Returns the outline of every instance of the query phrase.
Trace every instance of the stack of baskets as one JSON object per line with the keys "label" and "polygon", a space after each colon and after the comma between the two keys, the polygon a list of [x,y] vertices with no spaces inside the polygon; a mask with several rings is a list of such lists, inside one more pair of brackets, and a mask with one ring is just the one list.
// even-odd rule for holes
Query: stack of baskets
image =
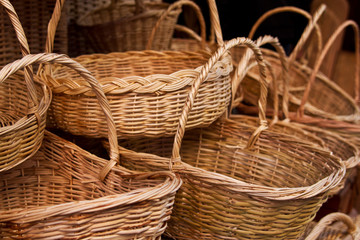
{"label": "stack of baskets", "polygon": [[[96,54],[81,55],[71,59],[64,55],[51,53],[58,43],[54,42],[56,29],[62,25],[59,21],[66,5],[63,0],[57,0],[48,28],[45,53],[31,55],[15,11],[7,0],[1,0],[12,20],[22,47],[24,57],[7,65],[0,70],[0,83],[22,81],[22,87],[4,84],[4,89],[10,89],[9,99],[2,104],[2,132],[9,135],[10,131],[30,139],[7,140],[13,144],[0,144],[4,160],[0,184],[0,237],[7,239],[161,239],[163,234],[176,239],[297,239],[303,236],[323,203],[342,186],[348,167],[358,160],[358,149],[341,138],[347,147],[346,152],[340,157],[329,150],[340,138],[335,137],[328,141],[322,135],[290,123],[279,123],[276,114],[270,125],[266,116],[269,76],[273,79],[275,93],[274,108],[278,111],[276,64],[280,63],[286,90],[289,62],[277,38],[265,36],[254,41],[243,36],[224,42],[215,0],[208,0],[213,38],[206,42],[205,22],[199,7],[193,1],[179,0],[172,4],[166,4],[158,0],[116,0],[83,2],[86,8],[92,8],[76,20],[85,30]],[[257,94],[258,118],[242,114],[234,117],[231,112],[239,84],[248,73],[253,72],[254,62],[258,69],[260,90]],[[200,37],[189,31],[199,43],[189,40],[189,46],[199,45],[196,51],[181,51],[181,45],[171,45],[173,32],[179,15],[184,5],[191,6],[198,18],[201,31]],[[82,143],[74,144],[82,138],[96,144],[100,143],[106,157],[95,155],[93,149],[85,150]],[[270,44],[277,50],[277,58],[272,62],[259,46]],[[250,50],[242,51],[235,74],[231,50],[237,47]],[[38,75],[33,76],[32,65],[39,65]],[[314,28],[317,17],[309,16],[310,24]],[[70,136],[67,140],[54,132]],[[288,98],[283,94],[283,108]],[[80,4],[76,0],[72,0],[67,4]],[[13,146],[17,142],[24,143],[19,147]],[[25,108],[18,108],[26,101]],[[14,155],[17,159],[8,161]]]}

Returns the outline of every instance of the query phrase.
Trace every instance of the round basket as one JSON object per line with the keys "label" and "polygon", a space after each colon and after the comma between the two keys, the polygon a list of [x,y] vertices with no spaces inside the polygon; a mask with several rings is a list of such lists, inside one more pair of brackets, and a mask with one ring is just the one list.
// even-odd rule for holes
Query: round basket
{"label": "round basket", "polygon": [[[101,84],[103,90],[108,98],[117,129],[118,138],[154,137],[175,135],[179,117],[189,91],[204,64],[208,61],[211,56],[208,52],[154,51],[147,50],[118,53],[83,55],[74,59],[92,72]],[[97,138],[106,136],[107,128],[103,125],[104,120],[90,87],[73,72],[55,65],[51,67],[53,77],[45,79],[53,92],[53,99],[49,111],[49,126],[60,128],[75,135],[80,135]],[[201,87],[195,101],[195,105],[189,116],[188,128],[192,128],[209,125],[225,112],[229,104],[231,96],[231,80],[230,75],[232,68],[231,58],[227,53],[215,63]],[[221,29],[219,32],[217,40],[222,41]],[[210,0],[211,4],[215,4],[214,0]]]}
{"label": "round basket", "polygon": [[37,62],[42,63],[55,62],[63,64],[74,69],[88,81],[95,91],[106,118],[105,125],[109,127],[110,161],[96,156],[69,142],[47,131],[40,150],[27,161],[1,174],[0,195],[0,237],[4,239],[144,239],[152,240],[160,238],[167,226],[167,221],[170,217],[176,192],[182,184],[180,177],[169,171],[157,171],[150,173],[141,173],[128,170],[118,165],[119,154],[115,127],[107,100],[95,78],[79,64],[63,55],[49,54],[29,55],[2,70],[0,75],[8,75],[14,72],[19,68]]}
{"label": "round basket", "polygon": [[[151,32],[163,12],[169,8],[170,4],[159,2],[152,2],[140,0],[129,1],[119,0],[112,0],[112,1],[97,8],[80,17],[77,21],[77,24],[82,27],[94,51],[100,53],[119,52],[133,50],[145,50]],[[169,49],[171,38],[173,34],[175,25],[181,12],[181,7],[173,8],[161,22],[152,45],[150,49],[157,50]]]}
{"label": "round basket", "polygon": [[[0,108],[1,115],[0,120],[0,172],[7,170],[21,163],[36,153],[40,146],[43,138],[46,121],[46,116],[51,100],[51,93],[48,87],[44,84],[38,81],[37,77],[33,76],[32,69],[30,65],[25,71],[14,72],[10,75],[4,74],[0,76],[0,91],[1,95]],[[25,55],[29,54],[29,49],[25,35],[17,15],[12,5],[6,0],[2,0],[1,3],[5,8],[15,29],[18,40],[21,46],[22,54]]]}
{"label": "round basket", "polygon": [[[198,88],[205,79],[209,66],[205,66],[190,93],[181,116],[178,130],[172,145],[171,138],[141,139],[124,140],[123,145],[120,149],[122,164],[128,167],[146,171],[167,168],[170,159],[174,170],[180,174],[184,182],[176,196],[174,210],[166,233],[177,239],[295,239],[301,236],[307,224],[311,222],[317,211],[328,196],[330,190],[339,184],[345,173],[345,168],[342,162],[328,151],[290,135],[277,133],[266,129],[266,119],[262,110],[260,114],[260,126],[252,126],[229,119],[220,119],[207,128],[193,129],[184,135],[187,116],[192,106]],[[248,39],[238,38],[229,41],[214,54],[217,55],[236,45],[246,44],[254,50],[258,61],[262,61],[261,54],[255,43]],[[265,91],[260,97],[261,106],[266,106],[266,87],[262,87]],[[260,63],[262,75],[265,73],[264,64]]]}

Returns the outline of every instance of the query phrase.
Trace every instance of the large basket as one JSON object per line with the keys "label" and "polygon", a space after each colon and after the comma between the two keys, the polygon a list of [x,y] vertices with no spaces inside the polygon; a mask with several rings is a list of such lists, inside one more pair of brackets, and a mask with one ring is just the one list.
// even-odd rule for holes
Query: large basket
{"label": "large basket", "polygon": [[[261,112],[260,128],[227,119],[217,121],[207,128],[194,129],[184,136],[187,114],[191,109],[197,89],[204,80],[210,65],[203,68],[189,95],[187,104],[185,104],[174,143],[168,138],[127,140],[120,150],[122,163],[130,168],[145,170],[164,169],[168,167],[168,161],[172,161],[173,169],[180,174],[184,182],[176,197],[174,211],[167,230],[167,234],[178,239],[295,239],[299,237],[327,197],[330,190],[338,185],[345,173],[345,168],[340,160],[321,148],[317,148],[312,144],[306,144],[303,139],[266,131],[266,119]],[[251,47],[261,62],[261,54],[255,44],[248,39],[238,38],[228,42],[214,54],[217,56],[231,47],[242,43]],[[262,105],[266,104],[266,94],[259,97]]]}
{"label": "large basket", "polygon": [[[103,54],[84,55],[74,59],[80,63],[92,72],[99,81],[109,101],[117,129],[118,138],[169,136],[175,134],[179,116],[189,91],[202,66],[207,62],[211,56],[208,52],[152,51],[128,51],[130,52]],[[48,83],[53,93],[53,99],[49,112],[49,126],[60,128],[75,135],[80,135],[97,138],[106,136],[107,129],[102,122],[104,121],[94,95],[88,85],[73,72],[67,70],[60,66],[52,66],[52,78],[48,78]],[[187,128],[191,128],[209,125],[225,112],[229,104],[231,95],[230,74],[232,67],[230,55],[225,55],[220,59],[218,59],[201,88],[195,102],[195,106],[190,114]],[[222,41],[222,34],[217,39]],[[210,0],[211,4],[216,3]]]}
{"label": "large basket", "polygon": [[42,63],[57,62],[73,68],[86,79],[93,88],[106,117],[106,124],[109,128],[110,161],[100,158],[65,140],[47,131],[41,148],[32,158],[18,166],[1,174],[0,215],[0,237],[6,239],[160,239],[166,227],[166,222],[170,217],[175,195],[182,182],[179,177],[169,171],[159,171],[151,173],[139,173],[114,165],[118,163],[119,157],[115,127],[107,100],[95,78],[79,64],[62,55],[51,54],[29,55],[2,70],[0,75],[11,74],[21,67],[37,62]]}
{"label": "large basket", "polygon": [[[20,1],[12,1],[12,4],[16,10],[25,31],[30,48],[32,53],[43,53],[46,40],[47,24],[50,18],[54,8],[55,0],[22,0]],[[13,27],[8,19],[7,14],[4,10],[0,10],[1,38],[2,40],[0,44],[1,53],[0,54],[0,67],[21,57],[19,50],[17,37],[13,31]],[[58,53],[67,53],[67,30],[66,13],[63,11],[59,26],[57,30],[55,39],[56,45],[54,51]]]}
{"label": "large basket", "polygon": [[[143,2],[143,0],[126,1],[122,0],[113,0],[109,3],[99,7],[86,14],[78,19],[77,24],[82,27],[88,37],[92,47],[96,52],[100,53],[119,52],[133,50],[145,50],[147,42],[152,30],[163,12],[169,8],[170,4],[159,2]],[[169,49],[171,39],[177,19],[181,12],[181,7],[172,9],[161,23],[154,39],[153,44],[150,49],[157,50],[162,50]]]}
{"label": "large basket", "polygon": [[[46,121],[46,116],[50,103],[51,97],[51,93],[48,87],[44,84],[38,81],[37,77],[33,76],[32,68],[30,66],[23,71],[15,72],[11,75],[0,75],[0,91],[1,95],[0,108],[1,113],[0,122],[0,172],[11,168],[19,164],[36,153],[40,146],[43,138]],[[17,38],[20,43],[23,56],[29,53],[29,49],[25,35],[20,22],[14,9],[8,0],[4,0],[0,2],[5,8],[16,31]]]}

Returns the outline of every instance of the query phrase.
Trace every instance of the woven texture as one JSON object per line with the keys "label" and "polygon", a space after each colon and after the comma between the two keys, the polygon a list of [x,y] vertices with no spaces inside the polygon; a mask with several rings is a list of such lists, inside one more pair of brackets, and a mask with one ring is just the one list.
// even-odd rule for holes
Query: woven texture
{"label": "woven texture", "polygon": [[[189,131],[184,135],[187,114],[191,109],[196,91],[203,79],[200,77],[189,94],[188,103],[184,106],[178,131],[174,141],[169,138],[123,140],[120,150],[122,162],[126,167],[142,170],[166,169],[171,161],[174,170],[180,174],[184,182],[176,197],[173,215],[169,222],[167,234],[178,239],[296,239],[301,236],[307,224],[311,221],[322,204],[327,198],[329,191],[338,185],[345,173],[345,168],[341,161],[329,152],[292,136],[266,130],[266,120],[263,113],[260,113],[260,126],[251,126],[228,119],[220,119],[207,128],[196,129]],[[260,64],[262,74],[265,67],[259,50],[252,41],[239,38],[230,41],[223,46],[226,49],[242,43],[253,49]],[[265,91],[260,97],[259,103],[266,104],[266,85],[264,84]],[[202,77],[206,76],[206,72],[202,72]]]}
{"label": "woven texture", "polygon": [[[33,75],[32,68],[26,68],[25,71],[17,71],[22,68],[12,68],[6,65],[0,73],[0,92],[1,96],[0,107],[0,147],[1,151],[0,158],[0,172],[11,168],[21,163],[34,154],[39,149],[44,134],[44,130],[46,122],[46,114],[50,104],[51,96],[50,90],[44,84],[39,82]],[[16,34],[17,44],[20,43],[23,55],[29,54],[29,49],[26,37],[15,11],[9,1],[2,1],[1,2],[10,18]],[[10,29],[13,34],[14,30]]]}
{"label": "woven texture", "polygon": [[[57,0],[48,0],[44,1],[36,0],[23,0],[19,1],[11,1],[18,14],[20,21],[24,28],[29,44],[32,53],[39,53],[44,52],[45,44],[46,40],[47,26]],[[0,60],[0,65],[4,65],[13,61],[21,57],[18,45],[18,41],[8,17],[5,11],[1,8],[0,13],[0,35],[2,40],[0,46],[1,51]],[[67,53],[67,31],[66,14],[64,10],[58,29],[57,29],[55,41],[56,45],[54,51],[58,53]]]}
{"label": "woven texture", "polygon": [[[124,51],[135,50],[144,50],[152,30],[163,12],[167,10],[170,5],[165,3],[142,2],[142,0],[128,1],[118,0],[114,0],[109,4],[103,5],[79,18],[77,22],[80,27],[81,25],[86,32],[87,38],[95,52],[104,53]],[[169,49],[170,42],[178,17],[181,12],[181,7],[174,9],[167,14],[166,18],[162,20],[154,39],[153,44],[149,49],[158,50],[162,50]],[[141,2],[144,7],[140,8],[138,2]]]}
{"label": "woven texture", "polygon": [[116,131],[108,102],[97,81],[90,73],[79,64],[63,55],[51,54],[27,55],[12,65],[20,63],[24,66],[35,63],[61,63],[75,70],[86,79],[96,95],[106,120],[110,150],[109,154],[110,160],[102,159],[59,137],[47,131],[40,149],[36,154],[25,162],[12,169],[5,172],[1,175],[0,214],[0,234],[2,238],[21,239],[61,239],[65,238],[90,239],[159,239],[166,227],[166,222],[170,216],[175,194],[182,182],[179,177],[169,171],[146,173],[137,173],[118,166],[119,156]]}

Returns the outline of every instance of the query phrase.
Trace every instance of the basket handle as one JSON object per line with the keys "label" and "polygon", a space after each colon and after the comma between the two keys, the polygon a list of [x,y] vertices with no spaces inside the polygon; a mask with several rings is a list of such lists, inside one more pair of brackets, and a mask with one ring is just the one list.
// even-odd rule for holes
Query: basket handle
{"label": "basket handle", "polygon": [[347,227],[347,232],[351,235],[354,240],[359,238],[356,238],[356,234],[359,234],[359,230],[352,219],[347,215],[343,213],[337,212],[333,213],[331,213],[322,218],[317,224],[306,238],[305,240],[316,240],[325,229],[327,227],[333,223],[334,222],[343,222]]}
{"label": "basket handle", "polygon": [[160,25],[168,15],[170,13],[175,9],[180,8],[183,6],[189,6],[194,10],[199,22],[200,26],[200,35],[201,39],[200,43],[202,48],[205,48],[206,32],[205,21],[203,16],[201,10],[197,4],[192,1],[186,0],[179,0],[170,5],[166,11],[164,11],[158,20],[153,28],[148,40],[146,47],[146,49],[151,49],[152,44],[154,40],[156,31],[159,29]]}
{"label": "basket handle", "polygon": [[[105,117],[108,127],[108,135],[110,147],[110,160],[106,166],[102,169],[99,176],[102,181],[114,165],[119,162],[118,142],[117,139],[115,124],[113,119],[108,101],[100,85],[90,72],[81,65],[68,57],[62,54],[48,53],[41,53],[36,55],[30,54],[25,56],[21,59],[14,61],[14,62],[3,67],[0,72],[0,83],[17,71],[23,68],[31,65],[36,63],[40,64],[51,63],[51,64],[55,63],[63,65],[68,67],[74,70],[81,76],[86,80],[93,90],[99,102],[101,108],[105,115]],[[43,72],[42,77],[50,77]]]}
{"label": "basket handle", "polygon": [[[318,55],[322,49],[322,35],[319,27],[316,23],[315,25],[311,24],[313,16],[312,18],[311,14],[304,10],[296,7],[288,6],[280,7],[270,10],[262,15],[256,22],[253,26],[248,36],[249,38],[253,38],[254,35],[259,26],[264,20],[273,15],[278,13],[287,12],[291,12],[299,14],[303,16],[309,20],[309,23],[305,29],[303,33],[292,52],[290,56],[290,66],[310,36],[314,27],[316,31],[317,36],[317,40]],[[321,4],[317,10],[315,14],[320,15],[326,10],[326,5]]]}
{"label": "basket handle", "polygon": [[324,59],[330,48],[333,44],[342,31],[351,26],[353,28],[355,39],[354,37],[355,43],[355,52],[356,56],[355,63],[355,74],[354,78],[355,82],[355,100],[359,102],[359,66],[360,62],[359,47],[359,28],[356,22],[352,20],[347,20],[341,24],[334,32],[330,37],[324,46],[323,50],[320,55],[316,62],[303,95],[300,105],[298,109],[297,114],[300,118],[304,116],[304,112],[305,104],[307,101],[311,88],[311,86],[315,80],[317,74]]}
{"label": "basket handle", "polygon": [[[23,56],[30,54],[29,46],[27,40],[24,30],[17,14],[14,8],[10,2],[11,1],[5,0],[0,0],[1,5],[4,7],[10,19],[15,31],[18,40],[20,45],[21,51]],[[28,90],[28,95],[30,102],[30,106],[31,108],[35,108],[39,104],[33,79],[33,73],[32,66],[27,66],[24,73],[25,77],[24,77]]]}
{"label": "basket handle", "polygon": [[[252,40],[243,37],[233,39],[220,46],[217,50],[211,57],[206,64],[201,67],[200,72],[198,76],[195,80],[193,84],[189,93],[181,114],[179,118],[179,122],[177,130],[174,141],[172,152],[172,157],[170,163],[170,169],[172,169],[172,165],[174,165],[181,163],[180,151],[181,143],[185,132],[185,128],[187,121],[189,113],[193,107],[194,101],[200,86],[206,79],[210,70],[221,57],[229,51],[232,47],[240,45],[249,47],[253,50],[256,60],[258,61],[258,65],[260,69],[260,74],[262,79],[262,83],[266,83],[265,76],[265,63],[264,65],[262,54],[260,50],[257,46]],[[263,91],[259,99],[259,103],[260,109],[259,114],[260,122],[260,126],[255,132],[249,141],[251,146],[251,141],[255,140],[262,130],[267,129],[267,121],[265,115],[265,109],[263,108],[266,104],[267,86],[262,86]]]}

